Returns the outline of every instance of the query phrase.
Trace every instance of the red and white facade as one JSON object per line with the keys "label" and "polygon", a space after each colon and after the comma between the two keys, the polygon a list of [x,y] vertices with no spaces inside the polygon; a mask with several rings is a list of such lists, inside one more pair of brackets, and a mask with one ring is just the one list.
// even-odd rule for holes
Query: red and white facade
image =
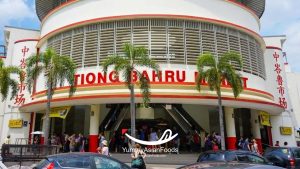
{"label": "red and white facade", "polygon": [[[56,90],[51,103],[52,107],[84,105],[90,106],[89,127],[89,136],[92,143],[90,147],[91,152],[95,149],[100,122],[103,114],[98,106],[115,103],[130,103],[129,91],[122,82],[122,79],[117,79],[111,71],[105,77],[100,65],[110,53],[122,53],[122,44],[129,42],[139,46],[145,46],[149,51],[149,55],[161,65],[161,78],[151,70],[141,67],[144,76],[148,76],[151,82],[151,103],[160,104],[181,104],[190,105],[193,118],[203,126],[209,133],[208,110],[204,116],[194,107],[199,105],[203,107],[217,106],[217,94],[204,86],[200,93],[195,89],[196,59],[202,52],[211,52],[218,57],[226,51],[236,51],[240,53],[243,59],[243,67],[238,69],[243,76],[244,90],[236,100],[229,86],[224,82],[222,89],[222,96],[225,115],[227,149],[235,149],[237,137],[242,135],[242,130],[236,131],[235,109],[247,109],[251,115],[250,121],[251,135],[262,145],[262,131],[266,132],[269,146],[278,140],[282,143],[287,140],[291,146],[296,145],[294,131],[289,135],[281,135],[279,127],[296,127],[291,117],[285,115],[291,108],[287,89],[282,50],[284,37],[268,37],[264,38],[259,35],[260,25],[260,17],[264,10],[265,2],[260,0],[254,1],[246,1],[242,3],[232,0],[162,0],[87,0],[83,1],[75,0],[64,2],[57,0],[36,0],[37,13],[41,21],[41,30],[33,35],[28,30],[28,37],[24,38],[16,31],[11,33],[21,37],[7,44],[9,52],[5,62],[10,65],[19,65],[21,59],[31,53],[42,52],[48,47],[53,47],[59,54],[71,56],[78,66],[76,74],[77,90],[73,97],[69,97],[67,85]],[[33,117],[38,112],[44,112],[46,105],[46,93],[44,76],[39,76],[32,95],[24,94],[26,100],[19,105],[20,114],[34,125],[34,120],[30,119],[30,113]],[[260,111],[265,112],[269,115],[271,126],[263,126],[260,122]],[[12,111],[8,111],[8,105],[13,105],[13,102],[3,104],[4,122],[11,118]],[[7,130],[7,124],[2,122],[1,142],[5,138],[8,132],[13,136],[15,131]],[[137,86],[135,90],[137,104],[142,102],[140,91]],[[23,137],[28,137],[29,129],[24,127],[20,129],[15,129],[24,133]]]}

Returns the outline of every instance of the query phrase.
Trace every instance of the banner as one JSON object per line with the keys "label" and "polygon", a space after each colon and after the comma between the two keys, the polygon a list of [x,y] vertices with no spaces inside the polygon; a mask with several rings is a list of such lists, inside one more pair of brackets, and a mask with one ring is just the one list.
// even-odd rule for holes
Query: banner
{"label": "banner", "polygon": [[270,114],[266,112],[262,111],[260,113],[260,124],[264,126],[271,126],[270,119]]}
{"label": "banner", "polygon": [[51,108],[49,116],[51,118],[55,117],[65,119],[71,107],[72,106],[67,106],[65,107],[61,107]]}
{"label": "banner", "polygon": [[23,120],[21,119],[17,119],[13,120],[9,120],[9,127],[12,128],[22,128],[23,126]]}

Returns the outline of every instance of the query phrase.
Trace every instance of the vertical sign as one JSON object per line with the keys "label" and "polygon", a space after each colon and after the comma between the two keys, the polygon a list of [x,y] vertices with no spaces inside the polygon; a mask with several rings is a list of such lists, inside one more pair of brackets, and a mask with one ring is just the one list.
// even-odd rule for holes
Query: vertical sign
{"label": "vertical sign", "polygon": [[273,55],[274,61],[275,59],[274,70],[276,74],[276,77],[277,91],[279,94],[279,105],[285,108],[286,110],[287,108],[287,101],[285,96],[285,92],[284,83],[282,75],[282,70],[281,66],[282,66],[279,61],[280,57],[280,55],[275,51]]}
{"label": "vertical sign", "polygon": [[[15,98],[14,105],[19,106],[23,106],[21,105],[25,104],[26,98],[25,99],[25,94],[26,84],[24,80],[23,82],[22,82],[18,85],[19,91],[17,94]],[[24,46],[24,48],[23,48],[18,52],[21,52],[22,56],[20,60],[19,61],[19,68],[23,71],[22,75],[24,78],[25,80],[26,74],[26,56],[28,55],[29,49],[28,47]]]}

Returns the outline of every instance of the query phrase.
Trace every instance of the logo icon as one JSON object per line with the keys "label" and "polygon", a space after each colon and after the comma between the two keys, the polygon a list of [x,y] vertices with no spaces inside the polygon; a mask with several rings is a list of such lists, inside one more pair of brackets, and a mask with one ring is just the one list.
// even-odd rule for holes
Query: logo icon
{"label": "logo icon", "polygon": [[145,141],[137,139],[131,136],[126,133],[125,135],[130,139],[135,142],[143,145],[160,145],[168,142],[174,139],[178,134],[179,133],[177,133],[172,136],[172,131],[169,129],[167,129],[162,135],[160,139],[157,141]]}

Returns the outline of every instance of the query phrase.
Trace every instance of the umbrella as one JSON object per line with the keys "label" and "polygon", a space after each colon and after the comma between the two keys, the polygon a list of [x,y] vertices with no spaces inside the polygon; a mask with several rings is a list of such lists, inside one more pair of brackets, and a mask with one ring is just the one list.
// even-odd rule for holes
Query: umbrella
{"label": "umbrella", "polygon": [[45,134],[41,131],[35,131],[30,134],[42,135]]}

